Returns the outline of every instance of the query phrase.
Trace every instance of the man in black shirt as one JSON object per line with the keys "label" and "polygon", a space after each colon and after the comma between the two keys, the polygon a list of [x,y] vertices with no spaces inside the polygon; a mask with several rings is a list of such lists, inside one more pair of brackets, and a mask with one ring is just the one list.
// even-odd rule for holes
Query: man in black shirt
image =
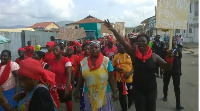
{"label": "man in black shirt", "polygon": [[176,98],[176,109],[178,110],[185,109],[181,106],[180,101],[180,78],[182,74],[181,69],[181,62],[182,54],[179,48],[175,48],[175,46],[173,43],[173,49],[172,49],[174,53],[174,59],[172,63],[172,67],[171,71],[165,71],[164,74],[163,83],[164,81],[163,92],[164,94],[163,101],[167,101],[167,97],[168,87],[171,76],[172,76],[174,88],[174,90]]}

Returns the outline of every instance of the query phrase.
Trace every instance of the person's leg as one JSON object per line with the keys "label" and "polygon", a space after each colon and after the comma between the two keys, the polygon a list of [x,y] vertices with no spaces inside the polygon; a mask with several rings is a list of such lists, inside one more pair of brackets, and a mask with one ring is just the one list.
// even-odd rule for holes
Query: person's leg
{"label": "person's leg", "polygon": [[122,83],[123,82],[117,82],[117,86],[119,91],[119,99],[122,111],[127,111],[127,106],[126,95],[122,95],[123,90]]}
{"label": "person's leg", "polygon": [[153,89],[149,90],[148,91],[145,95],[146,103],[146,111],[156,111],[156,106],[157,92],[157,87],[156,85]]}
{"label": "person's leg", "polygon": [[61,103],[65,103],[67,108],[66,111],[72,111],[72,101],[71,103],[72,98],[71,91],[68,97],[64,97],[64,95],[65,91],[63,90],[58,90],[57,89],[58,93]]}
{"label": "person's leg", "polygon": [[142,91],[134,87],[133,88],[133,97],[135,104],[136,111],[146,111],[146,104],[144,91]]}
{"label": "person's leg", "polygon": [[127,89],[128,93],[128,96],[127,94],[128,98],[128,110],[130,108],[133,102],[133,96],[132,92],[133,94],[132,90],[132,86],[133,88],[132,83],[126,83],[127,85],[128,91]]}
{"label": "person's leg", "polygon": [[168,91],[168,87],[170,80],[171,77],[171,73],[167,71],[165,71],[163,79],[163,92],[164,96],[163,100],[166,101],[167,101]]}
{"label": "person's leg", "polygon": [[174,74],[172,75],[173,81],[174,89],[176,100],[176,108],[181,109],[183,109],[182,105],[181,107],[180,98],[180,74]]}

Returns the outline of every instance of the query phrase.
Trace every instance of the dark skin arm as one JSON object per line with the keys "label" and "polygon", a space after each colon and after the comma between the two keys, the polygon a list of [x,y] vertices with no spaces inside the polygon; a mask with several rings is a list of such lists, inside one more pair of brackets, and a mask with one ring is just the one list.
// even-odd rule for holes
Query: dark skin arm
{"label": "dark skin arm", "polygon": [[5,111],[9,111],[13,108],[11,106],[3,94],[2,89],[1,91],[1,86],[0,88],[0,105]]}
{"label": "dark skin arm", "polygon": [[16,85],[15,89],[15,93],[18,93],[19,91],[19,86],[18,75],[17,77],[18,73],[18,70],[16,70],[12,71],[12,72],[15,77]]}
{"label": "dark skin arm", "polygon": [[67,77],[67,81],[65,93],[64,97],[67,97],[69,94],[69,88],[71,81],[71,68],[73,67],[69,66],[65,68]]}
{"label": "dark skin arm", "polygon": [[108,19],[104,21],[104,25],[108,28],[108,30],[112,31],[117,40],[122,44],[128,54],[134,58],[135,56],[135,49],[132,48],[132,47],[120,34],[113,28]]}
{"label": "dark skin arm", "polygon": [[74,97],[75,101],[78,102],[79,94],[81,86],[83,85],[85,80],[84,79],[82,76],[82,73],[79,77],[77,85],[75,90]]}
{"label": "dark skin arm", "polygon": [[134,69],[131,70],[131,71],[125,74],[124,74],[123,78],[126,79],[128,79],[130,75],[134,72]]}
{"label": "dark skin arm", "polygon": [[110,86],[113,94],[112,97],[113,97],[113,101],[117,101],[118,99],[117,89],[115,80],[113,72],[109,72],[108,75],[109,75],[108,80]]}

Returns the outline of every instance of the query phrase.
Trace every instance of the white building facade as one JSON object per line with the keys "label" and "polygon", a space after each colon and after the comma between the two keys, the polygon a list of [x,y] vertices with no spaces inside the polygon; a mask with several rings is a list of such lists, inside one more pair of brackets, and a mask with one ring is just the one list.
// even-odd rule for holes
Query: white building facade
{"label": "white building facade", "polygon": [[174,35],[182,35],[182,36],[184,40],[184,42],[193,42],[198,43],[199,41],[199,0],[191,0],[190,7],[190,9],[188,19],[187,29],[183,30],[176,29],[174,32]]}

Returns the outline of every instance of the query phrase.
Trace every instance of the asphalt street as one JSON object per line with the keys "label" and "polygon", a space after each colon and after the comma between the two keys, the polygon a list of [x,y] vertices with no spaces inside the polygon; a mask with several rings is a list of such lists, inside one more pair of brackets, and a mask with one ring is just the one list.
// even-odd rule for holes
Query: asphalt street
{"label": "asphalt street", "polygon": [[[181,91],[181,101],[182,107],[183,105],[185,109],[182,111],[198,111],[198,70],[198,56],[195,56],[191,54],[185,53],[183,51],[182,66],[182,71],[183,75],[181,77],[181,81],[180,85]],[[157,111],[176,111],[175,107],[176,105],[175,100],[175,96],[172,79],[170,81],[168,93],[168,100],[169,101],[165,102],[162,100],[163,96],[163,81],[162,79],[157,77],[158,92],[157,101]],[[73,111],[79,111],[79,103],[76,103],[73,99]],[[117,111],[121,111],[119,101],[115,101],[117,102],[114,102],[115,110]],[[66,111],[66,109],[65,104],[61,104],[61,106],[60,111]],[[127,111],[135,111],[135,107],[133,104],[132,107]]]}

